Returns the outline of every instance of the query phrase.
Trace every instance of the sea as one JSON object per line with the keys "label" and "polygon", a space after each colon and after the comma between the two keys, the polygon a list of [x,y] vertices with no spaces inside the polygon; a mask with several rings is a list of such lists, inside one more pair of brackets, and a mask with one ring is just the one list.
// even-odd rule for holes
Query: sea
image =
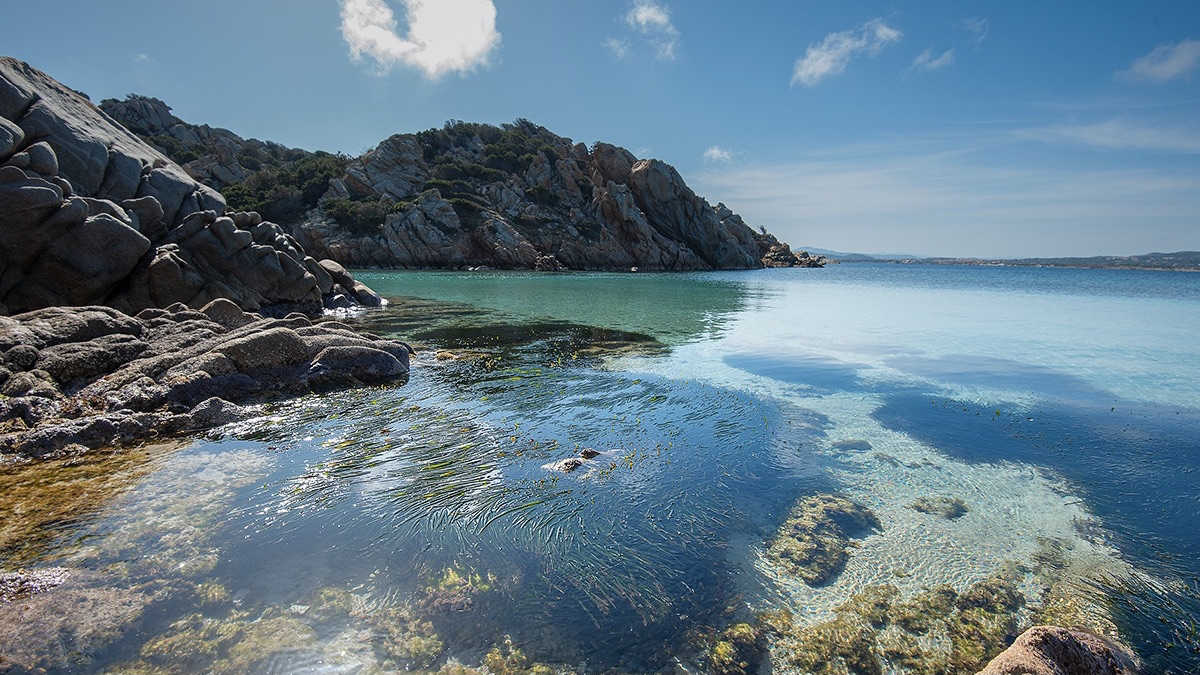
{"label": "sea", "polygon": [[[1065,617],[1126,647],[1149,673],[1193,673],[1200,664],[1200,274],[1134,270],[858,263],[807,269],[688,273],[358,271],[356,276],[390,301],[386,307],[333,317],[356,328],[409,342],[417,352],[403,383],[267,403],[249,421],[120,453],[0,469],[0,572],[44,572],[52,591],[29,598],[25,624],[0,629],[0,672],[160,673],[388,673],[414,671],[518,673],[728,673],[713,647],[734,624],[767,625],[743,672],[806,672],[804,630],[835,625],[857,593],[887,587],[897,603],[946,584],[959,594],[999,574],[1021,593],[1006,630],[1012,634],[1045,617]],[[810,584],[781,568],[769,551],[797,503],[829,494],[869,509],[879,526],[840,533],[844,556],[829,578]],[[884,643],[896,630],[879,620],[868,666],[841,651],[825,672],[921,672]],[[919,505],[957,505],[946,514]]]}

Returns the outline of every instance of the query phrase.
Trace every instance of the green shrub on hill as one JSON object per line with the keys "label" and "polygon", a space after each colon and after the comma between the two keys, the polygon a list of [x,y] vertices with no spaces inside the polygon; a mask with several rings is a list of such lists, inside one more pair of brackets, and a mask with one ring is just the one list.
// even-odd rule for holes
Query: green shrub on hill
{"label": "green shrub on hill", "polygon": [[[262,164],[263,168],[249,176],[245,182],[226,186],[222,191],[230,208],[237,210],[257,211],[268,220],[285,223],[299,219],[304,212],[315,207],[319,199],[328,189],[330,179],[342,177],[348,160],[345,155],[316,152],[296,159],[286,160],[270,165]],[[263,156],[255,155],[255,159],[263,162]]]}

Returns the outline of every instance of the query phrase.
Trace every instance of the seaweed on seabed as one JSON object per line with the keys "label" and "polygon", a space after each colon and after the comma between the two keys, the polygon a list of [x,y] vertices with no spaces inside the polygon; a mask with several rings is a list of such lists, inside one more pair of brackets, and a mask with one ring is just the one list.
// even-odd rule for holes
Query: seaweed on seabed
{"label": "seaweed on seabed", "polygon": [[821,675],[880,675],[884,672],[903,672],[926,675],[975,672],[1011,643],[1021,629],[1020,616],[1026,600],[1017,590],[1013,576],[1019,569],[1009,566],[957,594],[949,585],[935,586],[900,602],[898,589],[890,585],[868,586],[837,608],[834,618],[801,628],[784,621],[773,624],[780,637],[775,646],[776,657],[803,672]]}
{"label": "seaweed on seabed", "polygon": [[817,586],[827,583],[841,572],[849,556],[850,540],[868,530],[882,530],[882,525],[876,515],[868,508],[843,497],[832,495],[813,495],[801,499],[793,508],[788,518],[769,544],[766,554],[784,573],[798,577],[810,585]]}

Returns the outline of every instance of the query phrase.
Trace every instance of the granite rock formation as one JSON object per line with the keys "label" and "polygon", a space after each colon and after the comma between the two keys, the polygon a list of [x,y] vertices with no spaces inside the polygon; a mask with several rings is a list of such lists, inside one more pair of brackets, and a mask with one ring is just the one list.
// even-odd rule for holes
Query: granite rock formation
{"label": "granite rock formation", "polygon": [[324,297],[358,298],[352,289],[336,284],[288,233],[252,212],[230,212],[222,195],[188,175],[186,171],[114,121],[83,96],[19,60],[0,57],[0,205],[0,315],[54,306],[103,304],[130,313],[181,302],[195,309],[217,298],[231,299],[242,309],[280,315],[293,311],[320,313]]}
{"label": "granite rock formation", "polygon": [[[351,267],[418,268],[622,269],[667,270],[738,269],[823,265],[824,259],[792,250],[766,231],[755,231],[723,204],[712,205],[692,191],[673,167],[658,160],[640,160],[623,148],[600,142],[588,148],[524,120],[500,127],[451,121],[444,128],[390,137],[358,158],[342,158],[338,171],[314,194],[310,177],[302,171],[277,191],[304,206],[279,209],[280,218],[305,249]],[[239,137],[226,130],[188,124],[173,115],[162,101],[133,95],[122,101],[106,100],[101,105],[106,112],[178,160],[195,179],[216,188],[237,190],[236,200],[247,183],[265,187],[267,171],[279,174],[286,161],[303,160],[303,151]],[[260,195],[239,206],[267,209]]]}
{"label": "granite rock formation", "polygon": [[410,348],[404,343],[357,332],[337,321],[314,322],[300,313],[273,319],[243,311],[229,299],[217,299],[194,311],[181,303],[165,308],[148,308],[133,317],[106,306],[45,308],[0,319],[0,456],[43,458],[229,423],[250,415],[239,403],[390,382],[408,374]]}

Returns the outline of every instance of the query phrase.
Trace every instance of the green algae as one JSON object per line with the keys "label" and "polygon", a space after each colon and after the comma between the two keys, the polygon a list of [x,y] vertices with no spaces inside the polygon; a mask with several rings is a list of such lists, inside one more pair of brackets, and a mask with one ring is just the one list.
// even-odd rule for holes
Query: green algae
{"label": "green algae", "polygon": [[882,529],[882,524],[871,510],[845,498],[832,495],[812,495],[799,500],[778,532],[768,545],[766,555],[783,573],[797,577],[814,586],[826,584],[843,569],[848,558],[852,539],[866,531]]}
{"label": "green algae", "polygon": [[958,597],[957,592],[948,584],[942,584],[931,589],[922,590],[906,601],[895,605],[891,614],[892,620],[905,631],[914,635],[924,635],[934,628],[941,619],[951,613]]}
{"label": "green algae", "polygon": [[707,659],[710,675],[746,675],[757,671],[767,652],[766,636],[763,629],[742,621],[731,626],[721,633],[711,646]]}
{"label": "green algae", "polygon": [[444,643],[436,633],[432,622],[415,615],[409,606],[401,606],[377,611],[369,616],[367,620],[372,629],[372,642],[384,668],[397,668],[405,670],[431,668],[444,652]]}
{"label": "green algae", "polygon": [[994,575],[969,586],[960,593],[944,583],[901,600],[899,589],[889,584],[867,586],[836,608],[834,617],[808,626],[790,626],[776,620],[774,630],[780,636],[775,645],[775,657],[801,672],[823,675],[880,675],[885,672],[922,673],[952,673],[975,672],[1011,643],[1023,626],[1025,599],[1015,584],[1023,569],[1016,566],[1004,566]]}
{"label": "green algae", "polygon": [[246,612],[234,611],[221,618],[208,617],[198,613],[188,615],[172,623],[168,632],[146,642],[139,651],[143,662],[130,664],[125,669],[135,672],[149,672],[179,675],[196,672],[207,672],[213,675],[235,675],[248,672],[258,663],[277,653],[311,646],[317,636],[311,627],[290,616],[284,616],[276,609],[255,620],[249,620]]}
{"label": "green algae", "polygon": [[7,565],[19,566],[31,564],[56,549],[58,543],[75,529],[85,525],[117,497],[135,485],[153,469],[154,461],[179,449],[179,444],[163,444],[115,452],[93,451],[82,456],[20,464],[0,465],[0,493],[5,496],[0,502],[0,558]]}

